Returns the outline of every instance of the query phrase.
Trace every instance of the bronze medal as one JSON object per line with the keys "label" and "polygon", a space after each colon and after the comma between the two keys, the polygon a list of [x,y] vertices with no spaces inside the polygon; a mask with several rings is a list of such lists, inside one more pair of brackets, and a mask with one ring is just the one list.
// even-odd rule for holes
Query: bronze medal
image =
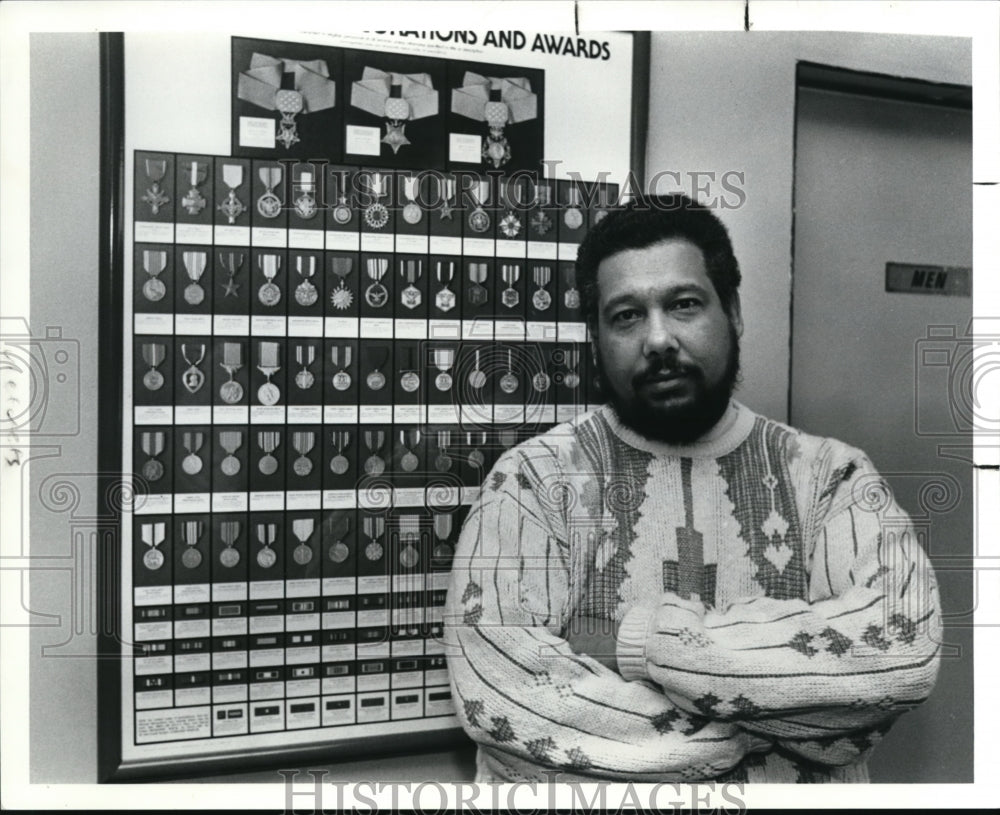
{"label": "bronze medal", "polygon": [[189,475],[197,475],[203,469],[203,461],[193,452],[187,455],[182,461],[182,470]]}
{"label": "bronze medal", "polygon": [[519,382],[516,376],[512,373],[508,372],[502,376],[499,383],[501,390],[508,394],[513,394],[517,389],[519,385]]}
{"label": "bronze medal", "polygon": [[333,376],[332,381],[333,386],[339,391],[344,391],[350,388],[352,380],[349,374],[345,371],[340,371]]}
{"label": "bronze medal", "polygon": [[422,218],[422,210],[415,202],[411,201],[405,205],[402,211],[402,215],[404,220],[407,224],[414,225],[420,222]]}
{"label": "bronze medal", "polygon": [[305,308],[313,305],[318,301],[318,292],[315,286],[309,280],[304,280],[295,288],[295,298],[297,303]]}
{"label": "bronze medal", "polygon": [[205,290],[197,283],[193,282],[184,288],[183,296],[186,302],[193,306],[199,305],[204,301],[205,295]]}
{"label": "bronze medal", "polygon": [[256,559],[261,568],[267,569],[274,565],[277,559],[277,555],[268,545],[258,551]]}
{"label": "bronze medal", "polygon": [[158,302],[166,295],[166,285],[156,277],[147,280],[142,287],[142,292],[146,299],[152,302]]}
{"label": "bronze medal", "polygon": [[277,386],[269,382],[267,382],[260,386],[257,393],[258,399],[262,405],[268,406],[272,406],[276,404],[280,397],[280,392]]}
{"label": "bronze medal", "polygon": [[231,405],[237,403],[243,399],[243,388],[238,382],[231,380],[220,385],[220,397],[226,403]]}
{"label": "bronze medal", "polygon": [[535,390],[539,392],[544,392],[549,388],[551,383],[550,378],[545,372],[537,372],[532,379],[532,384]]}
{"label": "bronze medal", "polygon": [[551,304],[551,295],[545,290],[540,288],[533,293],[532,302],[536,310],[541,311],[547,310]]}
{"label": "bronze medal", "polygon": [[366,301],[371,308],[380,308],[386,305],[389,299],[389,294],[386,288],[380,283],[373,283],[366,288],[364,296]]}
{"label": "bronze medal", "polygon": [[266,454],[259,460],[258,467],[261,473],[265,475],[272,475],[278,470],[278,463],[276,458],[270,454]]}
{"label": "bronze medal", "polygon": [[453,381],[451,375],[446,372],[440,372],[435,379],[435,385],[439,391],[448,391],[452,386]]}
{"label": "bronze medal", "polygon": [[223,566],[227,568],[232,568],[236,566],[240,559],[240,554],[234,547],[226,547],[220,554],[220,561]]}
{"label": "bronze medal", "polygon": [[145,373],[142,380],[145,387],[151,391],[155,391],[161,388],[164,383],[164,378],[162,374],[154,368]]}
{"label": "bronze medal", "polygon": [[156,459],[150,459],[143,464],[142,469],[142,475],[147,481],[154,482],[159,480],[164,475],[164,468],[162,463]]}
{"label": "bronze medal", "polygon": [[228,455],[223,458],[220,464],[220,468],[223,474],[229,477],[232,477],[239,473],[241,467],[239,459],[232,455]]}
{"label": "bronze medal", "polygon": [[373,541],[366,545],[365,552],[366,558],[370,561],[378,561],[383,555],[384,550],[381,544],[375,541]]}
{"label": "bronze medal", "polygon": [[400,383],[403,390],[408,393],[413,393],[420,387],[420,379],[419,375],[412,371],[408,371],[401,376]]}
{"label": "bronze medal", "polygon": [[281,292],[279,287],[272,282],[267,282],[260,287],[258,293],[258,297],[260,301],[264,306],[271,307],[275,306],[281,301]]}
{"label": "bronze medal", "polygon": [[192,546],[188,546],[182,554],[182,562],[185,567],[191,569],[197,568],[202,563],[202,555],[197,549]]}
{"label": "bronze medal", "polygon": [[483,210],[481,206],[477,206],[470,214],[468,220],[468,224],[471,230],[476,233],[483,233],[489,230],[491,223],[489,215]]}
{"label": "bronze medal", "polygon": [[367,475],[381,475],[385,469],[385,463],[382,458],[376,455],[372,455],[364,462],[364,469]]}
{"label": "bronze medal", "polygon": [[372,371],[366,378],[366,383],[369,388],[376,391],[381,390],[386,384],[385,376],[380,371]]}
{"label": "bronze medal", "polygon": [[312,560],[313,554],[312,550],[306,543],[300,543],[293,551],[293,558],[296,564],[303,566],[307,564]]}
{"label": "bronze medal", "polygon": [[157,549],[151,548],[143,554],[143,562],[147,569],[154,571],[159,569],[163,566],[164,560],[164,555]]}
{"label": "bronze medal", "polygon": [[328,555],[331,561],[335,563],[342,563],[348,558],[350,551],[348,547],[342,542],[338,541],[331,546],[328,551]]}
{"label": "bronze medal", "polygon": [[295,383],[300,389],[305,390],[310,388],[314,384],[315,378],[311,372],[305,369],[298,371],[295,377]]}
{"label": "bronze medal", "polygon": [[330,466],[332,472],[338,475],[342,475],[348,471],[350,465],[349,460],[344,456],[339,454],[331,459]]}
{"label": "bronze medal", "polygon": [[276,218],[280,215],[282,207],[280,199],[274,193],[269,190],[259,197],[257,204],[257,209],[261,216],[270,219]]}
{"label": "bronze medal", "polygon": [[293,471],[298,476],[304,477],[309,475],[313,469],[313,465],[310,459],[303,455],[296,459],[293,463]]}

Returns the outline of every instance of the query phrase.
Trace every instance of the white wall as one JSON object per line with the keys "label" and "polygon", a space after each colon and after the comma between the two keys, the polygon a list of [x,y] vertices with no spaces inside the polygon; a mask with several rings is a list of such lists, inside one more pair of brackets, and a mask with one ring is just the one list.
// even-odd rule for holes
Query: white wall
{"label": "white wall", "polygon": [[[751,407],[777,420],[787,419],[789,364],[793,160],[796,62],[808,61],[865,71],[957,84],[971,84],[971,41],[951,38],[795,32],[708,33],[661,32],[652,34],[649,124],[647,147],[647,178],[661,170],[715,172],[719,178],[728,171],[745,172],[745,204],[737,209],[718,211],[730,230],[743,274],[742,300],[745,331],[742,345],[743,385],[737,396]],[[691,191],[684,174],[680,186],[665,178],[658,191]],[[718,184],[712,191],[733,200]]]}

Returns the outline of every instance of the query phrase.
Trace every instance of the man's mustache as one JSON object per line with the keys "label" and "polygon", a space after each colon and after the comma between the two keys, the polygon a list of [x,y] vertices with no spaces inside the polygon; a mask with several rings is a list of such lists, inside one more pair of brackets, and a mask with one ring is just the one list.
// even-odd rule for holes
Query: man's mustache
{"label": "man's mustache", "polygon": [[699,380],[703,379],[703,373],[700,367],[681,363],[675,359],[655,357],[645,369],[632,378],[633,388],[637,389],[647,384],[680,376],[684,376],[693,379]]}

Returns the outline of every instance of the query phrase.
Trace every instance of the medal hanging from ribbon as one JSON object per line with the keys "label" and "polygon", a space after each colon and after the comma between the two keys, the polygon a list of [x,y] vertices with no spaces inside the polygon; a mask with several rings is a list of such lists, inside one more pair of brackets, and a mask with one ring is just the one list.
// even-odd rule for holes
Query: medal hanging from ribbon
{"label": "medal hanging from ribbon", "polygon": [[164,522],[149,524],[145,523],[140,526],[140,537],[143,543],[149,548],[143,555],[143,562],[146,568],[152,571],[160,569],[164,563],[164,555],[158,548],[165,538],[166,530]]}
{"label": "medal hanging from ribbon", "polygon": [[274,454],[280,443],[280,433],[277,431],[259,431],[257,434],[257,445],[264,454],[260,459],[258,463],[258,469],[263,475],[268,476],[275,474],[278,469],[278,461]]}
{"label": "medal hanging from ribbon", "polygon": [[505,127],[509,124],[517,124],[535,119],[538,115],[538,96],[532,92],[530,81],[525,77],[485,77],[468,70],[463,76],[462,87],[452,90],[452,112],[477,121],[485,121],[488,127],[488,135],[482,149],[482,158],[492,163],[494,168],[500,168],[511,160],[510,144],[505,134]]}
{"label": "medal hanging from ribbon", "polygon": [[193,476],[201,472],[204,464],[198,454],[204,442],[204,434],[200,432],[183,432],[183,445],[189,454],[182,461],[182,470],[187,474]]}
{"label": "medal hanging from ribbon", "polygon": [[482,449],[486,444],[488,435],[484,432],[475,433],[467,432],[467,444],[469,448],[468,461],[475,469],[482,470],[485,465],[485,455]]}
{"label": "medal hanging from ribbon", "polygon": [[[499,229],[504,238],[513,239],[518,238],[522,232],[523,226],[520,218],[515,210],[515,205],[522,206],[521,200],[523,195],[523,184],[519,179],[515,186],[508,184],[506,197],[508,206],[506,211],[499,223]],[[511,199],[512,194],[517,196],[516,202]]]}
{"label": "medal hanging from ribbon", "polygon": [[514,308],[519,304],[520,300],[519,293],[514,287],[520,279],[520,264],[503,264],[501,268],[502,281],[507,284],[501,295],[501,301],[504,306],[508,308]]}
{"label": "medal hanging from ribbon", "polygon": [[223,342],[223,358],[220,366],[229,376],[229,380],[220,386],[220,396],[223,402],[232,405],[241,401],[243,397],[243,388],[234,378],[238,370],[242,369],[242,345],[238,342]]}
{"label": "medal hanging from ribbon", "polygon": [[281,289],[273,282],[281,267],[281,257],[273,253],[266,253],[257,256],[257,265],[265,279],[265,283],[258,289],[258,299],[265,307],[274,307],[281,301]]}
{"label": "medal hanging from ribbon", "polygon": [[420,539],[420,516],[408,514],[399,516],[400,544],[400,552],[399,557],[400,565],[407,569],[412,569],[417,566],[420,560],[420,555],[417,546]]}
{"label": "medal hanging from ribbon", "polygon": [[580,229],[584,223],[584,215],[581,209],[581,193],[578,187],[572,185],[567,188],[567,207],[563,214],[563,222],[568,229],[575,231]]}
{"label": "medal hanging from ribbon", "polygon": [[257,553],[256,560],[261,568],[267,569],[273,566],[278,558],[272,547],[276,540],[277,526],[274,522],[267,524],[256,524],[256,532],[257,540],[262,546]]}
{"label": "medal hanging from ribbon", "polygon": [[363,520],[363,532],[370,542],[366,545],[365,552],[366,559],[373,562],[382,559],[384,552],[384,548],[379,541],[383,537],[385,530],[385,518],[378,516],[366,516]]}
{"label": "medal hanging from ribbon", "polygon": [[359,81],[353,82],[351,92],[351,105],[379,118],[386,118],[386,135],[380,140],[397,154],[400,148],[411,144],[405,133],[406,123],[435,115],[439,112],[439,96],[428,73],[400,74],[366,66]]}
{"label": "medal hanging from ribbon", "polygon": [[280,398],[280,389],[271,382],[271,377],[280,370],[278,359],[278,342],[262,341],[259,344],[259,363],[257,368],[266,377],[266,382],[258,388],[258,399],[263,406],[274,406]]}
{"label": "medal hanging from ribbon", "polygon": [[192,346],[193,358],[189,357],[188,345],[184,342],[181,346],[182,358],[189,366],[182,375],[182,383],[189,393],[193,394],[199,391],[204,383],[205,377],[199,366],[204,359],[206,351],[205,343],[196,346]]}
{"label": "medal hanging from ribbon", "polygon": [[313,469],[313,464],[307,455],[313,450],[315,443],[315,433],[311,431],[293,431],[292,438],[292,445],[295,452],[299,454],[293,463],[293,471],[297,476],[304,477],[309,475]]}
{"label": "medal hanging from ribbon", "polygon": [[224,292],[224,296],[229,297],[238,297],[239,284],[235,282],[235,277],[238,271],[242,266],[244,258],[243,253],[231,252],[219,252],[219,259],[221,264],[228,274],[228,278],[223,284]]}
{"label": "medal hanging from ribbon", "polygon": [[145,343],[140,347],[143,360],[149,368],[144,374],[142,380],[145,387],[151,391],[158,391],[163,385],[165,380],[163,376],[157,369],[163,362],[165,358],[166,348],[164,344],[158,343]]}
{"label": "medal hanging from ribbon", "polygon": [[438,562],[433,565],[438,568],[447,568],[453,553],[453,547],[448,543],[453,527],[453,518],[451,513],[433,513],[433,528],[436,541],[433,550],[433,557]]}
{"label": "medal hanging from ribbon", "polygon": [[327,550],[328,557],[334,563],[343,563],[350,555],[350,547],[344,542],[349,535],[351,523],[349,515],[332,516],[325,523],[325,532],[324,539],[333,539]]}
{"label": "medal hanging from ribbon", "polygon": [[488,290],[482,284],[486,281],[488,273],[488,265],[484,262],[469,262],[468,267],[468,275],[470,283],[467,289],[467,298],[470,304],[476,306],[483,306],[488,300]]}
{"label": "medal hanging from ribbon", "polygon": [[388,269],[389,259],[382,257],[376,257],[366,259],[366,266],[367,274],[372,282],[365,290],[365,299],[369,306],[374,309],[381,308],[387,304],[389,299],[389,292],[381,282]]}
{"label": "medal hanging from ribbon", "polygon": [[237,98],[269,111],[276,111],[280,114],[279,129],[275,139],[287,149],[300,141],[295,118],[298,114],[306,115],[333,108],[336,101],[336,83],[329,78],[329,70],[325,60],[295,60],[254,53],[251,58],[249,69],[239,74],[237,86]]}
{"label": "medal hanging from ribbon", "polygon": [[566,387],[572,389],[577,388],[580,383],[580,378],[578,371],[580,352],[578,347],[574,347],[566,354],[566,365],[567,371],[563,378],[563,382]]}
{"label": "medal hanging from ribbon", "polygon": [[236,475],[240,472],[241,466],[239,459],[234,455],[242,445],[243,439],[243,434],[239,431],[222,431],[219,435],[219,445],[226,454],[220,463],[220,469],[223,474],[228,477],[232,477]]}
{"label": "medal hanging from ribbon", "polygon": [[575,271],[572,265],[569,265],[564,268],[563,278],[566,288],[564,295],[564,303],[567,309],[575,310],[580,308],[581,303],[579,291],[575,287],[576,280],[575,275]]}
{"label": "medal hanging from ribbon", "polygon": [[259,167],[258,175],[265,188],[265,192],[257,200],[257,210],[261,216],[270,219],[276,218],[281,214],[282,206],[281,199],[275,194],[274,189],[281,183],[283,176],[283,169],[281,165]]}
{"label": "medal hanging from ribbon", "polygon": [[420,383],[420,378],[417,372],[416,357],[416,350],[411,346],[405,346],[404,364],[400,371],[401,375],[400,382],[400,386],[405,393],[414,393],[419,389]]}
{"label": "medal hanging from ribbon", "polygon": [[452,220],[453,207],[452,203],[455,197],[456,183],[455,179],[449,176],[443,176],[436,176],[437,181],[439,198],[441,202],[438,212],[441,220]]}
{"label": "medal hanging from ribbon", "polygon": [[415,282],[422,277],[422,260],[411,260],[400,260],[400,276],[406,280],[407,285],[401,292],[401,301],[403,306],[411,310],[418,307],[422,301],[421,291],[415,286]]}
{"label": "medal hanging from ribbon", "polygon": [[201,304],[205,298],[205,292],[200,284],[200,280],[206,268],[207,262],[207,254],[203,251],[184,251],[182,255],[182,261],[190,282],[185,288],[183,294],[185,300],[189,305],[196,306]]}
{"label": "medal hanging from ribbon", "polygon": [[550,293],[545,288],[551,280],[551,267],[547,266],[536,266],[533,270],[533,278],[534,284],[538,287],[532,296],[532,304],[537,311],[546,311],[550,306],[552,301]]}
{"label": "medal hanging from ribbon", "polygon": [[295,383],[298,388],[302,390],[307,390],[315,383],[315,377],[309,370],[316,357],[316,347],[310,344],[309,346],[296,345],[295,352],[296,363],[300,368],[295,377]]}
{"label": "medal hanging from ribbon", "polygon": [[143,476],[147,481],[154,482],[158,481],[164,475],[164,466],[158,459],[165,447],[165,434],[161,432],[143,432],[140,437],[141,448],[147,459],[144,463],[141,471]]}
{"label": "medal hanging from ribbon", "polygon": [[469,191],[469,195],[472,200],[473,208],[469,215],[467,220],[469,227],[473,232],[481,234],[487,232],[491,227],[491,218],[484,208],[489,202],[490,184],[488,180],[481,180],[474,183]]}
{"label": "medal hanging from ribbon", "polygon": [[468,377],[468,382],[471,387],[478,390],[485,386],[487,379],[486,374],[480,369],[480,351],[477,349],[474,353],[474,368],[470,373]]}
{"label": "medal hanging from ribbon", "polygon": [[499,384],[502,391],[509,395],[513,394],[519,388],[519,381],[513,370],[512,357],[512,350],[508,348],[507,361],[507,369],[505,373],[501,378]]}
{"label": "medal hanging from ribbon", "polygon": [[386,382],[385,376],[381,370],[388,362],[390,350],[384,346],[370,352],[374,367],[368,374],[366,378],[366,383],[369,388],[374,391],[379,391],[385,386]]}
{"label": "medal hanging from ribbon", "polygon": [[237,196],[236,191],[243,184],[244,174],[244,166],[237,164],[224,164],[222,168],[222,175],[223,181],[228,190],[226,197],[220,203],[216,208],[226,217],[229,224],[235,224],[237,219],[246,211],[246,207]]}
{"label": "medal hanging from ribbon", "polygon": [[347,225],[353,218],[352,209],[348,202],[347,192],[348,188],[348,174],[344,172],[334,173],[330,176],[329,180],[332,196],[338,201],[332,210],[332,217],[335,223],[341,226]]}
{"label": "medal hanging from ribbon", "polygon": [[166,159],[146,159],[144,163],[146,176],[152,184],[144,193],[141,200],[149,205],[151,212],[154,216],[159,214],[160,208],[170,202],[170,199],[159,185],[166,175],[167,165]]}
{"label": "medal hanging from ribbon", "polygon": [[439,372],[435,378],[435,386],[439,391],[444,392],[451,389],[453,382],[452,377],[449,371],[453,367],[455,352],[453,348],[446,347],[444,348],[433,348],[433,361],[435,366]]}
{"label": "medal hanging from ribbon", "polygon": [[305,220],[313,219],[318,210],[317,203],[315,197],[315,183],[312,171],[303,171],[299,173],[298,181],[293,184],[293,193],[299,192],[294,201],[294,211],[301,218]]}
{"label": "medal hanging from ribbon", "polygon": [[365,444],[370,454],[364,462],[364,469],[365,473],[371,476],[380,475],[385,469],[385,462],[379,453],[385,442],[385,431],[365,431],[364,436]]}
{"label": "medal hanging from ribbon", "polygon": [[551,205],[551,188],[549,182],[544,182],[537,185],[535,191],[535,200],[536,208],[530,219],[530,227],[534,234],[540,237],[549,233],[553,227],[553,223],[551,218],[544,208]]}
{"label": "medal hanging from ribbon", "polygon": [[182,564],[189,569],[195,569],[201,564],[203,559],[201,553],[196,547],[203,533],[203,522],[199,521],[187,521],[182,523],[181,528],[182,540],[185,545],[185,549],[181,556]]}
{"label": "medal hanging from ribbon", "polygon": [[295,261],[296,271],[301,280],[295,290],[294,296],[297,303],[304,307],[312,306],[318,301],[319,295],[316,287],[312,282],[316,269],[316,257],[311,255],[306,257],[296,254]]}
{"label": "medal hanging from ribbon", "polygon": [[404,199],[406,202],[402,210],[402,216],[405,223],[412,225],[416,225],[422,220],[423,212],[417,201],[419,194],[419,177],[413,176],[402,176],[402,184]]}
{"label": "medal hanging from ribbon", "polygon": [[453,462],[448,450],[450,443],[451,435],[450,431],[438,431],[437,436],[437,441],[438,453],[435,459],[435,468],[442,473],[450,471]]}
{"label": "medal hanging from ribbon", "polygon": [[220,537],[225,547],[220,553],[220,561],[223,566],[227,568],[233,568],[239,563],[240,557],[239,551],[235,548],[235,544],[239,538],[241,527],[239,521],[224,521],[220,524],[219,531]]}
{"label": "medal hanging from ribbon", "polygon": [[301,518],[293,520],[292,527],[293,534],[299,542],[293,551],[293,558],[296,564],[303,566],[307,565],[313,558],[313,552],[307,541],[313,536],[315,523],[312,518]]}
{"label": "medal hanging from ribbon", "polygon": [[331,349],[331,360],[334,368],[338,369],[332,378],[332,383],[335,389],[339,391],[345,391],[350,388],[352,382],[352,378],[347,370],[351,366],[352,348],[349,344],[348,346],[333,346]]}
{"label": "medal hanging from ribbon", "polygon": [[454,308],[456,301],[455,294],[450,290],[449,286],[454,276],[454,261],[447,262],[447,274],[444,273],[444,263],[439,260],[436,264],[436,276],[438,283],[441,287],[435,297],[435,304],[438,309],[443,312],[447,312]]}
{"label": "medal hanging from ribbon", "polygon": [[344,453],[349,447],[351,438],[349,431],[333,431],[331,439],[336,448],[337,452],[331,459],[330,464],[330,468],[333,473],[337,475],[344,475],[350,467],[350,462]]}
{"label": "medal hanging from ribbon", "polygon": [[414,452],[421,439],[421,433],[418,428],[410,430],[401,430],[399,434],[400,443],[403,450],[405,450],[400,459],[400,465],[405,472],[413,472],[419,465],[419,460],[417,456]]}
{"label": "medal hanging from ribbon", "polygon": [[368,173],[363,176],[363,182],[367,188],[371,201],[363,211],[363,217],[366,225],[373,230],[380,230],[387,225],[389,218],[388,210],[380,200],[385,194],[385,184],[386,180],[381,173]]}
{"label": "medal hanging from ribbon", "polygon": [[143,284],[142,289],[143,296],[151,302],[157,302],[163,299],[166,293],[166,285],[157,277],[166,269],[167,257],[166,251],[161,250],[143,250],[142,257],[143,269],[149,277]]}
{"label": "medal hanging from ribbon", "polygon": [[342,311],[350,308],[353,302],[353,294],[346,286],[345,282],[347,275],[351,274],[353,262],[351,257],[333,257],[331,263],[332,273],[338,278],[338,284],[331,293],[331,304],[338,310]]}
{"label": "medal hanging from ribbon", "polygon": [[185,167],[187,177],[191,187],[180,202],[189,215],[196,215],[200,213],[207,203],[198,188],[205,180],[208,167],[207,163],[192,160]]}

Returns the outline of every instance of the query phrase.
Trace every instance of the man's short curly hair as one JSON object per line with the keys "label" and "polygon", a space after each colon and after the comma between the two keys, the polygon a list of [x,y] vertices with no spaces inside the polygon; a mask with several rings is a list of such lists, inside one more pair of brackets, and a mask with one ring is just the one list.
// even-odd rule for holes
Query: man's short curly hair
{"label": "man's short curly hair", "polygon": [[742,275],[726,227],[710,209],[681,194],[658,196],[641,196],[612,211],[587,233],[581,245],[576,262],[576,278],[581,297],[583,313],[592,333],[596,335],[598,322],[598,267],[603,260],[623,250],[645,248],[665,240],[676,238],[688,240],[702,251],[708,274],[727,314],[732,316]]}

